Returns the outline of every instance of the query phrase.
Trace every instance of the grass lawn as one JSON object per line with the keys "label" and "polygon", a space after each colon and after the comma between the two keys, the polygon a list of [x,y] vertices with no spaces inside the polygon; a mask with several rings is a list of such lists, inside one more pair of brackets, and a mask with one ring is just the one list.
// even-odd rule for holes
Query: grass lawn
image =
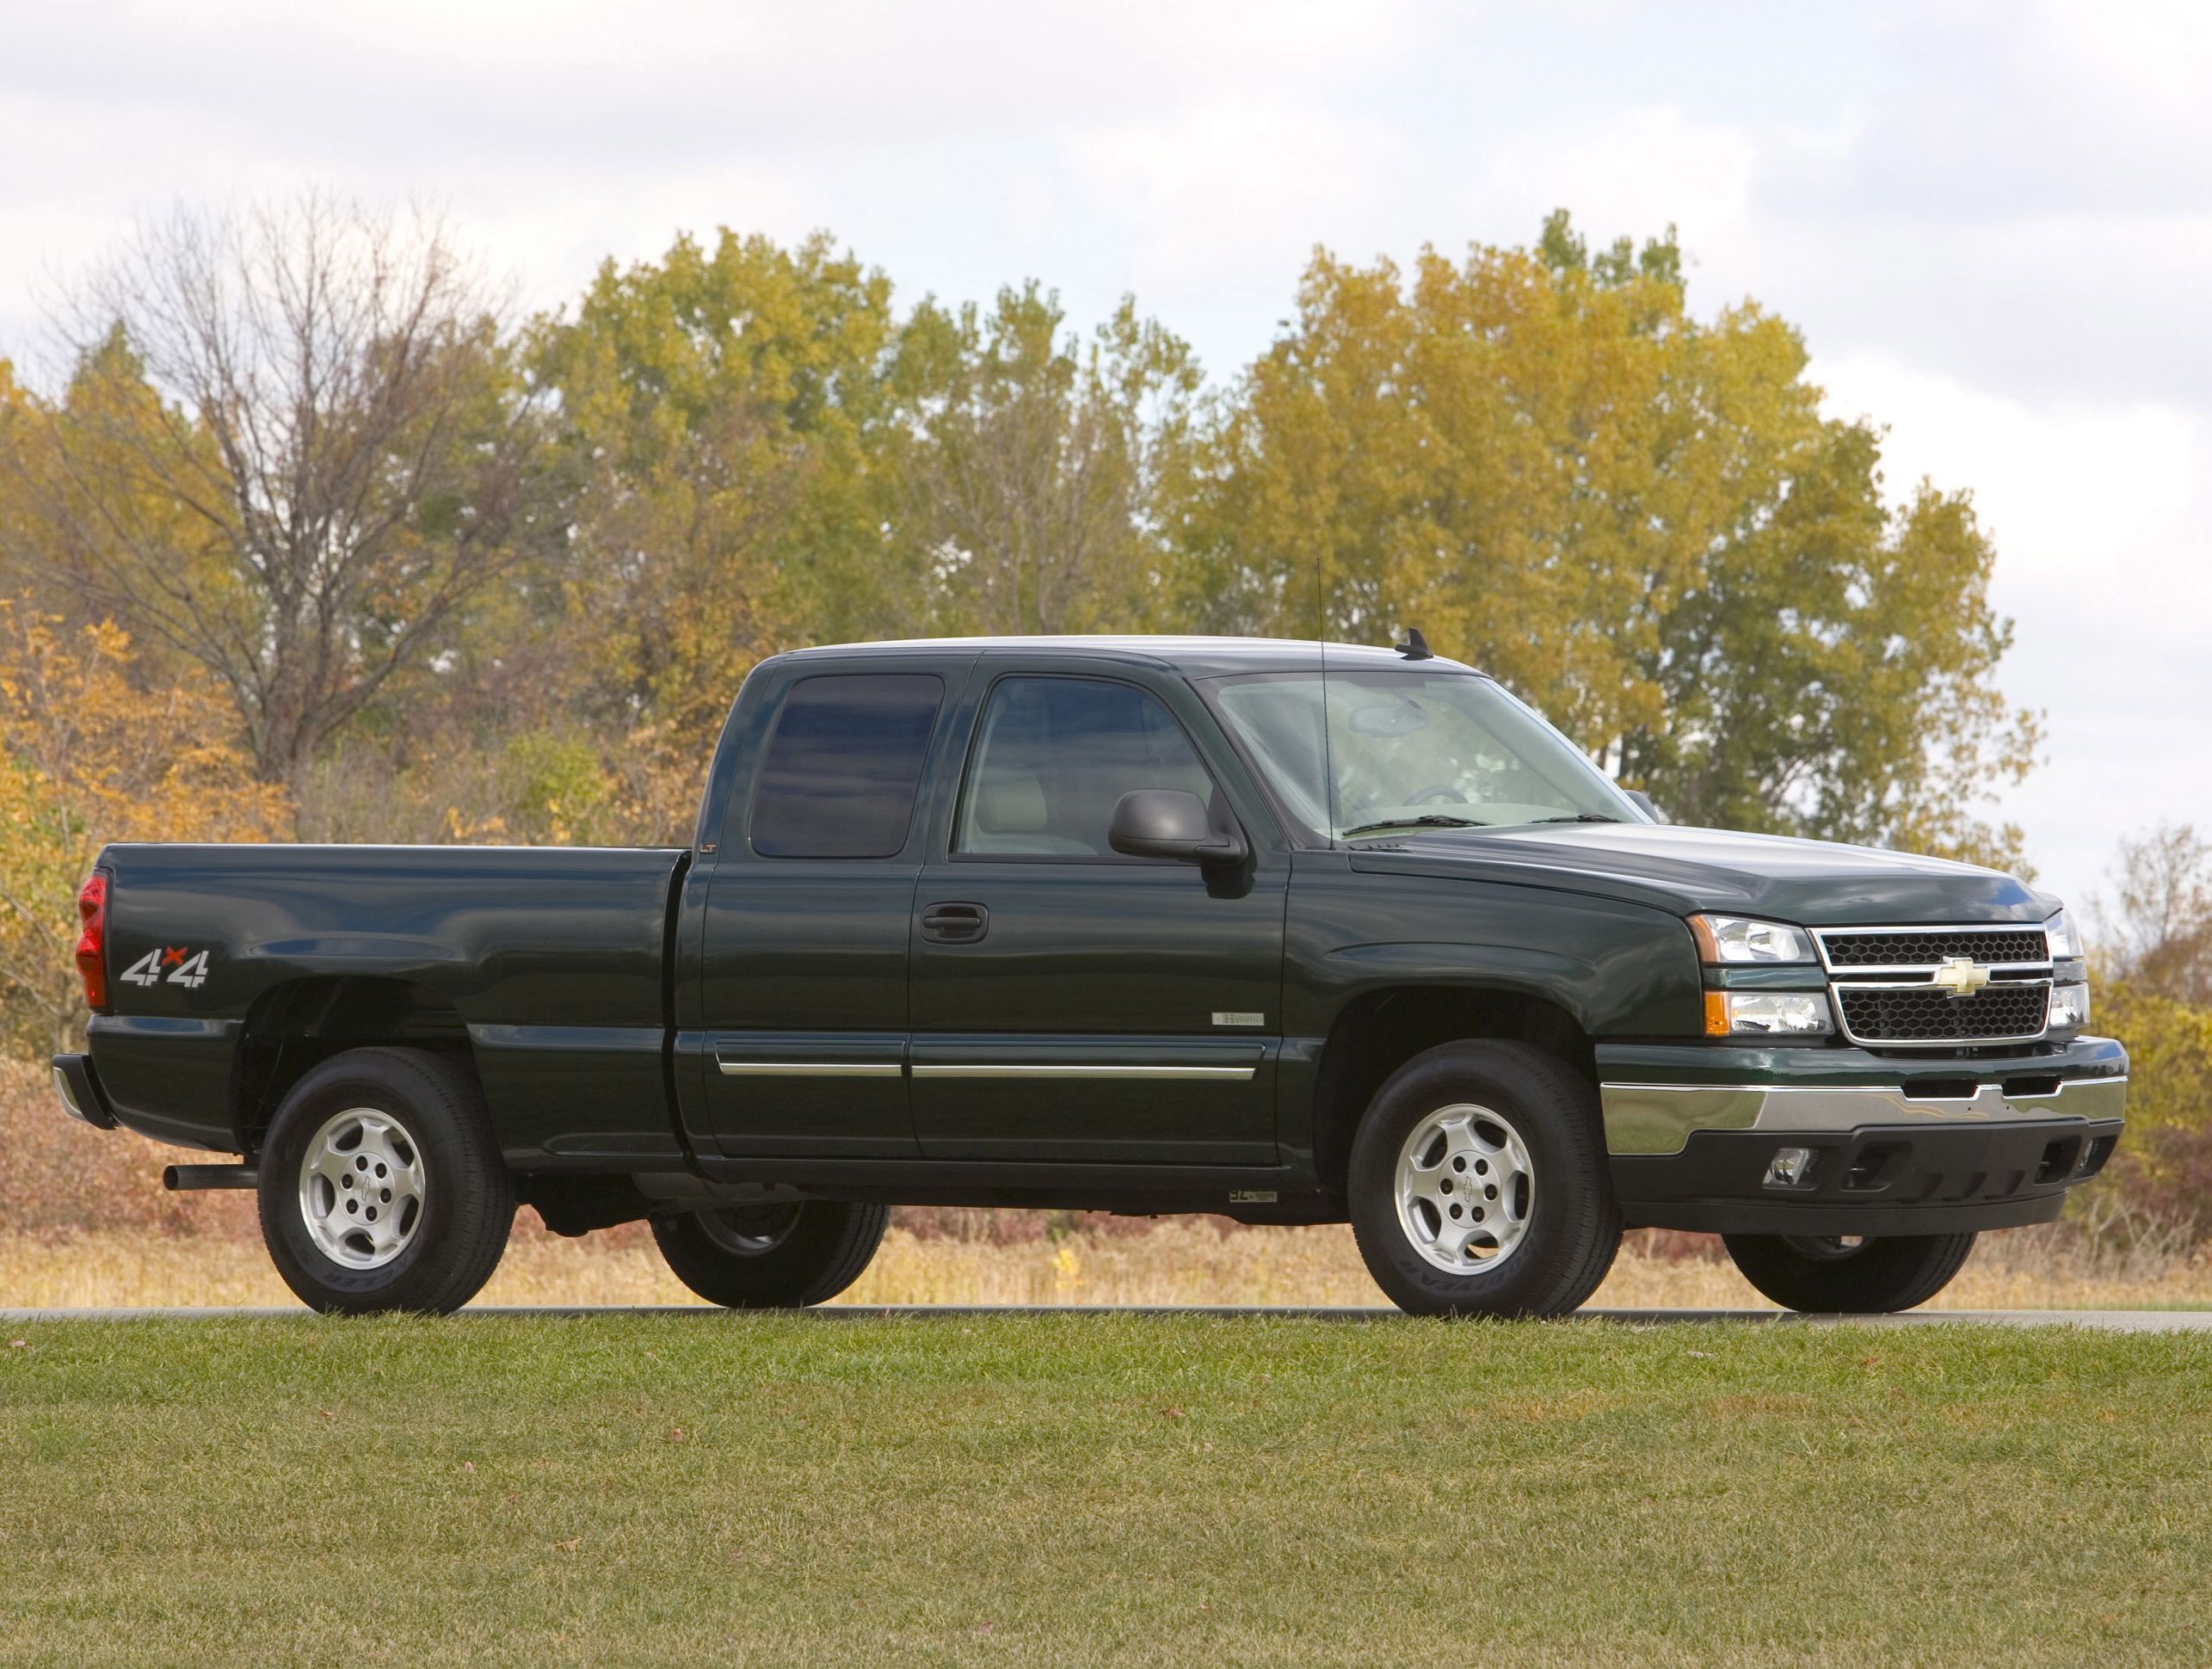
{"label": "grass lawn", "polygon": [[844,1319],[709,1316],[18,1324],[0,1332],[0,1663],[698,1663],[1872,1664],[2203,1662],[2212,1653],[2212,1340],[2037,1329],[1442,1325],[1110,1315]]}

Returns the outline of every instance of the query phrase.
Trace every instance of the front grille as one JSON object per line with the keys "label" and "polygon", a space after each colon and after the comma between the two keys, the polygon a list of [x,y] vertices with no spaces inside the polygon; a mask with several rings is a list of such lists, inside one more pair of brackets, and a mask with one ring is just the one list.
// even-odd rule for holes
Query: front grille
{"label": "front grille", "polygon": [[2047,938],[2043,928],[2006,929],[1945,927],[1931,929],[1859,932],[1822,931],[1818,934],[1829,968],[1839,970],[1932,966],[1954,958],[1963,958],[1986,966],[2040,964],[2049,960]]}
{"label": "front grille", "polygon": [[2045,1030],[2049,986],[2040,982],[1993,986],[1970,996],[1956,999],[1938,988],[1866,987],[1839,984],[1835,987],[1847,1033],[1860,1043],[1926,1044],[2038,1038]]}

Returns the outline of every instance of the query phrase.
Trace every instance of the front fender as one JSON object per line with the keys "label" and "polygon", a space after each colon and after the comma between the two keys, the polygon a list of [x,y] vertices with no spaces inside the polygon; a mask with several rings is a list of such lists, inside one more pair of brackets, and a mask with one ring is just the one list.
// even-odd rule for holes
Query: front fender
{"label": "front fender", "polygon": [[1463,986],[1541,998],[1564,1010],[1591,1038],[1697,1038],[1702,1026],[1702,976],[1693,941],[1681,918],[1655,908],[1581,893],[1491,883],[1319,867],[1300,870],[1293,886],[1286,942],[1285,1032],[1292,1037],[1323,1038],[1344,1007],[1392,986]]}

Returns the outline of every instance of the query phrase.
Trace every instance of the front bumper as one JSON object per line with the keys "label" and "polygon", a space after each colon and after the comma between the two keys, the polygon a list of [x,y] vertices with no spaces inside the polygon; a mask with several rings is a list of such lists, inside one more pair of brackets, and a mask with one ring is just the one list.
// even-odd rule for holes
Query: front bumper
{"label": "front bumper", "polygon": [[[1698,1131],[1678,1155],[1615,1157],[1611,1168],[1625,1225],[1720,1233],[1876,1236],[1975,1232],[2055,1220],[2067,1191],[2100,1171],[2120,1138],[2121,1122],[2064,1119],[1995,1124],[1979,1128],[1938,1128],[1927,1125],[1876,1126],[1833,1134]],[[1802,1186],[1771,1187],[1764,1180],[1778,1146],[1809,1149],[1812,1167]]]}
{"label": "front bumper", "polygon": [[[1616,1189],[1627,1224],[1721,1232],[1825,1235],[1956,1233],[2047,1221],[2058,1216],[2067,1190],[2101,1170],[2121,1136],[2127,1086],[2127,1056],[2116,1041],[2085,1038],[2056,1052],[1935,1059],[1834,1048],[1737,1050],[1710,1045],[1599,1045],[1598,1055],[1605,1130]],[[1770,1186],[1768,1167],[1781,1148],[1808,1149],[1814,1157],[1802,1184]]]}

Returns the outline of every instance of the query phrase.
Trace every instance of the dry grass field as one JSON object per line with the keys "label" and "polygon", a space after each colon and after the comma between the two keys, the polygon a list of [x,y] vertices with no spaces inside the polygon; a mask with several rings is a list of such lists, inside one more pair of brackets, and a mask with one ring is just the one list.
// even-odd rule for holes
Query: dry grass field
{"label": "dry grass field", "polygon": [[[894,1227],[874,1263],[840,1303],[860,1306],[970,1303],[1380,1305],[1386,1302],[1367,1277],[1345,1228],[1238,1229],[1224,1233],[1210,1222],[1169,1221],[1137,1235],[1079,1229],[1061,1237],[1010,1243],[928,1238]],[[62,1237],[0,1235],[0,1307],[293,1304],[256,1240],[99,1234]],[[2212,1263],[2203,1259],[2098,1261],[2043,1246],[2030,1230],[1990,1238],[1932,1309],[2212,1308]],[[477,1302],[483,1305],[659,1304],[697,1302],[668,1272],[644,1234],[613,1232],[570,1242],[542,1232],[526,1210],[504,1264]],[[1630,1242],[1593,1303],[1599,1307],[1771,1308],[1722,1258],[1655,1255]]]}
{"label": "dry grass field", "polygon": [[[126,1135],[91,1131],[59,1114],[42,1071],[0,1066],[0,1307],[291,1304],[260,1245],[250,1198],[241,1194],[166,1195],[157,1181],[162,1164],[182,1155]],[[842,1302],[860,1306],[923,1303],[1261,1304],[1382,1304],[1345,1228],[1243,1229],[1207,1218],[1143,1222],[1026,1213],[902,1212],[877,1259]],[[1969,1309],[2212,1306],[2212,1248],[2187,1249],[2155,1236],[2122,1240],[2041,1229],[1990,1236],[1936,1306]],[[526,1208],[506,1260],[478,1301],[485,1304],[650,1304],[693,1302],[662,1266],[641,1225],[570,1241],[549,1235]],[[1708,1238],[1634,1234],[1594,1302],[1599,1307],[1765,1307]]]}

